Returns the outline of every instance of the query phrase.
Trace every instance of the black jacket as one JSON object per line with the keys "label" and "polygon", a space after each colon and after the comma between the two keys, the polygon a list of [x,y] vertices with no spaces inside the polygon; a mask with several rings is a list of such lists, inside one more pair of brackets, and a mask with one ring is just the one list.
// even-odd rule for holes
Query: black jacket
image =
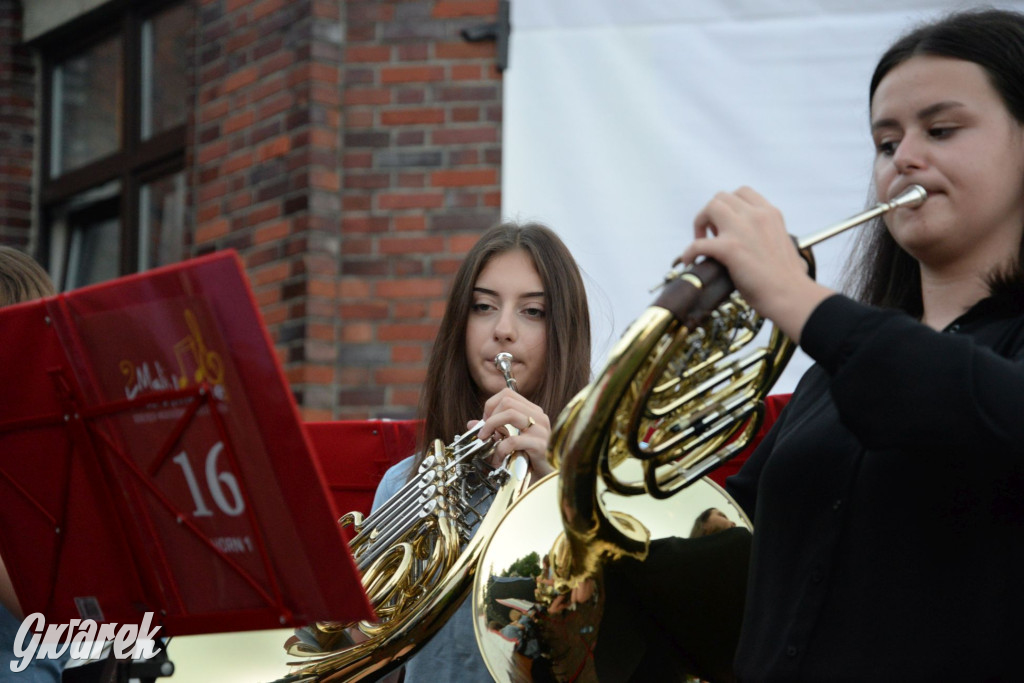
{"label": "black jacket", "polygon": [[727,488],[754,520],[754,542],[747,603],[737,662],[740,680],[872,681],[1024,680],[1024,313],[1014,297],[986,298],[939,334],[904,315],[861,305],[836,295],[817,307],[803,330],[802,346],[818,363],[806,373],[776,425]]}

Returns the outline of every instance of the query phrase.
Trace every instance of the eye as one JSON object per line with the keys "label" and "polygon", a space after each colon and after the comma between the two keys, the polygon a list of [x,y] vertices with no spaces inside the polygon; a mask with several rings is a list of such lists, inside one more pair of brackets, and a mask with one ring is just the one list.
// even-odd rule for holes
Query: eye
{"label": "eye", "polygon": [[545,313],[544,309],[537,307],[532,306],[524,309],[523,312],[527,317],[536,318],[545,318]]}
{"label": "eye", "polygon": [[948,138],[956,131],[956,127],[950,126],[932,126],[928,132],[930,137],[937,139],[944,139]]}
{"label": "eye", "polygon": [[486,302],[474,302],[471,307],[471,310],[475,313],[485,313],[495,309],[492,305]]}
{"label": "eye", "polygon": [[893,156],[900,141],[892,139],[894,140],[881,140],[876,143],[876,153],[883,156]]}

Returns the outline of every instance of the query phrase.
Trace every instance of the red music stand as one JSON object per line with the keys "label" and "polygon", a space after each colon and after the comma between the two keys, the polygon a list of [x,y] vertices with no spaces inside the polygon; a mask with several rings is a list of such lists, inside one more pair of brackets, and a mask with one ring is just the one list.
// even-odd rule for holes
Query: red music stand
{"label": "red music stand", "polygon": [[88,617],[101,622],[138,624],[149,611],[165,636],[297,626],[324,619],[349,621],[373,616],[337,522],[337,515],[236,253],[225,252],[0,311],[0,548],[25,614],[42,612],[50,624]]}

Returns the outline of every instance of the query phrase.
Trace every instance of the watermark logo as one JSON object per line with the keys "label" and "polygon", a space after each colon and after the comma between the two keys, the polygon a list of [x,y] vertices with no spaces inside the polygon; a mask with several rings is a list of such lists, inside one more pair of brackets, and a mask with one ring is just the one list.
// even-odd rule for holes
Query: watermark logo
{"label": "watermark logo", "polygon": [[22,623],[16,635],[13,645],[14,658],[10,663],[11,672],[18,673],[24,670],[32,659],[61,659],[66,653],[72,660],[85,660],[98,659],[109,641],[116,659],[151,659],[163,648],[156,640],[160,626],[152,626],[153,612],[147,612],[140,624],[124,624],[108,623],[100,625],[93,619],[71,619],[69,623],[47,625],[43,613],[34,613],[27,616]]}

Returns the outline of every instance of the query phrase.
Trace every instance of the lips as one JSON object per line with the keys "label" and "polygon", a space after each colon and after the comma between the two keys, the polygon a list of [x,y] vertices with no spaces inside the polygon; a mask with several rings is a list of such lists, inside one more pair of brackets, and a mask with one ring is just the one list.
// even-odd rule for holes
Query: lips
{"label": "lips", "polygon": [[925,189],[928,197],[941,193],[941,191],[922,182],[905,182],[907,183],[902,183],[891,192],[886,201],[891,201],[901,194],[910,187],[914,185],[918,185]]}

